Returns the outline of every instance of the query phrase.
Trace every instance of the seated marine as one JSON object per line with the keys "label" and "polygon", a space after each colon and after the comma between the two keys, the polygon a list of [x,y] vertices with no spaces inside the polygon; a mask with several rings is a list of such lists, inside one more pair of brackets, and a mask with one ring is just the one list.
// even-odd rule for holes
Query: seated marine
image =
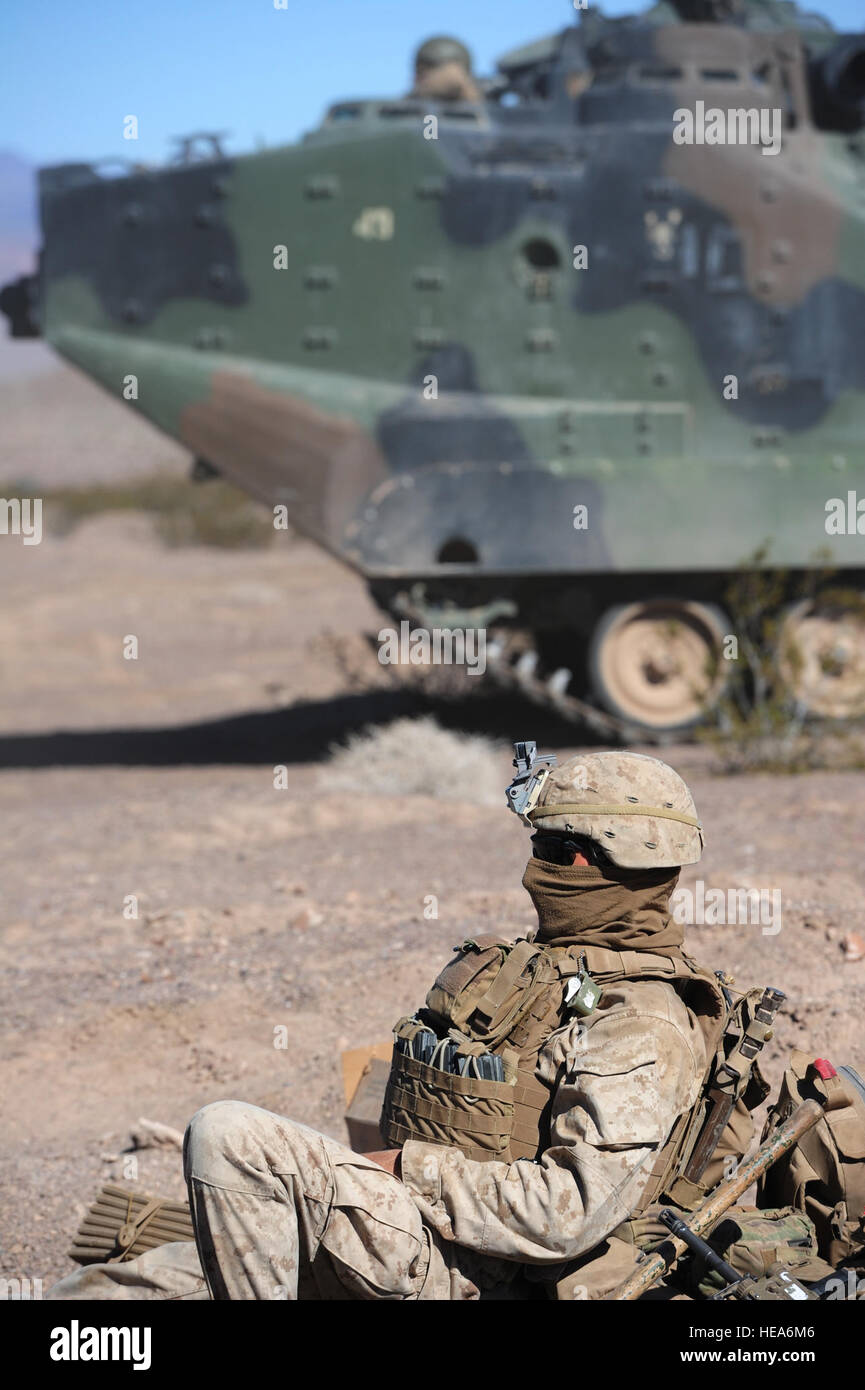
{"label": "seated marine", "polygon": [[[753,991],[734,1000],[727,980],[700,968],[683,949],[683,929],[669,910],[680,867],[700,860],[704,838],[689,789],[675,771],[657,759],[626,752],[586,753],[563,762],[535,757],[533,745],[517,745],[517,774],[508,791],[509,805],[532,830],[532,854],[522,879],[537,912],[537,929],[515,942],[485,936],[464,942],[430,989],[423,1008],[399,1021],[381,1121],[385,1150],[362,1155],[302,1124],[237,1100],[208,1104],[193,1117],[185,1137],[183,1160],[196,1242],[172,1241],[130,1259],[91,1264],[55,1285],[52,1299],[449,1300],[610,1297],[631,1271],[661,1202],[690,1210],[744,1153],[753,1132],[749,1113],[768,1093],[757,1065],[732,1067],[744,1038],[755,1038]],[[836,1261],[863,1248],[857,1208],[832,1248]],[[810,1225],[810,1216],[783,1207],[788,1222]],[[776,1184],[769,1205],[793,1199]],[[706,1103],[721,1088],[726,1110]],[[722,1091],[724,1060],[733,1081]],[[833,1269],[818,1261],[812,1278]]]}

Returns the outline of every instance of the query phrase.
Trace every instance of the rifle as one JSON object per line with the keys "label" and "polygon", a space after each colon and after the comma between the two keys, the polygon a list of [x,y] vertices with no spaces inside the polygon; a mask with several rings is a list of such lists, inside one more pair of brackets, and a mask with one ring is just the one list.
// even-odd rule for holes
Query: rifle
{"label": "rifle", "polygon": [[663,1209],[660,1214],[659,1220],[669,1228],[673,1235],[684,1241],[688,1248],[703,1258],[708,1268],[721,1275],[726,1282],[720,1292],[710,1296],[710,1301],[732,1297],[750,1301],[771,1301],[788,1300],[811,1301],[818,1300],[819,1295],[798,1282],[787,1270],[779,1269],[758,1279],[748,1276],[742,1276],[730,1265],[705,1241],[691,1229],[685,1220],[670,1209]]}
{"label": "rifle", "polygon": [[[740,1163],[735,1174],[719,1183],[713,1192],[693,1211],[687,1230],[691,1236],[700,1238],[714,1227],[726,1210],[734,1204],[755,1181],[801,1138],[822,1117],[823,1108],[816,1100],[810,1099],[800,1105],[785,1123],[778,1127],[750,1158]],[[676,1232],[657,1249],[643,1255],[634,1271],[610,1296],[615,1301],[633,1301],[642,1295],[664,1274],[688,1248],[689,1241]]]}

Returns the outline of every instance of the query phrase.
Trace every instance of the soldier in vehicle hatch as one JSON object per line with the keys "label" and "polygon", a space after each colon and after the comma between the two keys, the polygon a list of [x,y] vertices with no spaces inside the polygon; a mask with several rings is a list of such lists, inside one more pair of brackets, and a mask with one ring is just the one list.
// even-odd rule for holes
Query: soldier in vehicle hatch
{"label": "soldier in vehicle hatch", "polygon": [[[686,1206],[720,1180],[728,1156],[742,1157],[751,1137],[750,1111],[767,1096],[755,1057],[760,1044],[751,991],[734,1002],[725,982],[697,965],[683,950],[683,928],[668,911],[681,866],[699,861],[704,836],[689,789],[678,775],[658,759],[622,752],[589,753],[554,767],[554,757],[536,758],[534,745],[518,745],[508,804],[535,833],[523,881],[538,913],[537,930],[515,943],[486,936],[464,942],[435,981],[421,1010],[400,1020],[380,1125],[388,1149],[363,1155],[301,1124],[237,1100],[208,1104],[193,1117],[185,1138],[184,1159],[196,1242],[164,1244],[127,1262],[94,1264],[57,1284],[48,1298],[125,1298],[477,1300],[481,1298],[605,1298],[633,1271],[636,1246],[651,1236],[659,1200]],[[700,1105],[734,1056],[740,1063],[721,1126],[717,1110]],[[808,1216],[785,1207],[785,1234],[800,1252],[813,1232]],[[848,1245],[855,1252],[862,1193],[851,1195]],[[865,1108],[847,1095],[840,1113],[865,1128]],[[755,1040],[747,1066],[729,1045]],[[810,1275],[823,1278],[833,1267],[818,1261]]]}
{"label": "soldier in vehicle hatch", "polygon": [[431,97],[441,101],[462,101],[477,102],[481,100],[481,94],[472,74],[472,62],[469,50],[458,40],[445,36],[430,38],[419,46],[415,56],[413,87],[409,95],[413,97]]}

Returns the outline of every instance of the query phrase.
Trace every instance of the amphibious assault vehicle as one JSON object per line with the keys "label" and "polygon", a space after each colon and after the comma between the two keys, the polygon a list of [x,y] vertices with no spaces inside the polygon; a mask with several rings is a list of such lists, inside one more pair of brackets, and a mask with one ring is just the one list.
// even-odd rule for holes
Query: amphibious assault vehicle
{"label": "amphibious assault vehicle", "polygon": [[[713,662],[731,621],[721,605],[730,574],[768,541],[768,564],[796,579],[823,549],[848,586],[865,588],[865,35],[838,35],[826,21],[777,0],[676,0],[634,17],[610,20],[589,9],[559,33],[503,57],[473,99],[429,94],[338,100],[301,142],[234,158],[215,136],[188,138],[170,165],[114,172],[81,162],[40,171],[43,244],[38,273],[5,289],[1,302],[16,335],[40,332],[56,350],[188,447],[200,476],[219,472],[268,504],[284,504],[294,525],[360,571],[384,611],[426,627],[486,629],[489,675],[605,730],[665,736],[694,722],[720,691],[725,663]],[[802,659],[789,665],[795,695],[814,715],[850,717],[865,711],[865,637],[861,616],[817,598],[791,608],[786,620]]]}

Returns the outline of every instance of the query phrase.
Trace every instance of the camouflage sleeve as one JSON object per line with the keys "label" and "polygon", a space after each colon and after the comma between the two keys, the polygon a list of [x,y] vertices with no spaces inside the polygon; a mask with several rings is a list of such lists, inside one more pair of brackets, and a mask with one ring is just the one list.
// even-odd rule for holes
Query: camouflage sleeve
{"label": "camouflage sleeve", "polygon": [[573,1258],[593,1248],[630,1215],[646,1183],[654,1152],[664,1143],[675,1120],[696,1099],[705,1067],[705,1049],[698,1025],[674,991],[661,981],[630,981],[608,991],[601,1011],[582,1030],[577,1020],[552,1036],[541,1056],[541,1071],[549,1080],[559,1078],[554,1100],[550,1146],[538,1161],[481,1163],[464,1157],[459,1149],[409,1140],[402,1151],[402,1177],[412,1191],[426,1221],[444,1237],[472,1250],[529,1263],[550,1263]]}

